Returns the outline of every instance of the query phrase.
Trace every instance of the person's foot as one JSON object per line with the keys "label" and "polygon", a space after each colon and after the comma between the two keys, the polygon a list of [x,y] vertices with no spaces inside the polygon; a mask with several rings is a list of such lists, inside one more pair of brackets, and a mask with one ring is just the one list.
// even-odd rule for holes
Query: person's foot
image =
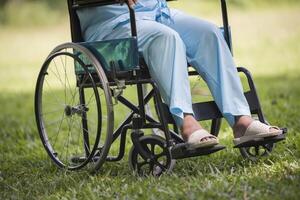
{"label": "person's foot", "polygon": [[[196,120],[192,115],[186,115],[183,120],[183,125],[181,129],[181,133],[184,140],[184,141],[188,141],[189,137],[194,133],[199,130],[203,130],[203,128]],[[201,139],[201,142],[203,142],[211,140],[216,140],[216,138],[212,135],[210,136],[206,136]]]}
{"label": "person's foot", "polygon": [[[239,116],[238,118],[237,116],[236,122],[232,128],[233,130],[234,138],[238,138],[243,137],[247,129],[253,121],[255,121],[252,117],[248,116]],[[277,128],[270,127],[269,132],[279,131],[278,130]]]}

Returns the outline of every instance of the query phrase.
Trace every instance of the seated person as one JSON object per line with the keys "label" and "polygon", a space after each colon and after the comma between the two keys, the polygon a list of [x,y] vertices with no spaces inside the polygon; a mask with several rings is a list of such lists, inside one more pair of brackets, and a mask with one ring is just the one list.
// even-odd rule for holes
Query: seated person
{"label": "seated person", "polygon": [[[170,9],[165,0],[129,0],[129,5],[136,11],[136,19],[139,51],[142,52],[144,59],[148,66],[151,76],[156,83],[164,101],[168,106],[177,124],[181,129],[181,133],[184,140],[193,148],[212,146],[218,144],[218,139],[206,131],[202,127],[195,119],[193,115],[191,96],[187,67],[188,63],[194,67],[207,84],[219,109],[233,130],[235,144],[239,144],[258,137],[266,137],[279,135],[283,132],[278,128],[269,126],[252,119],[249,107],[244,95],[242,87],[232,55],[227,45],[221,32],[217,26],[209,22],[186,14],[178,10]],[[115,4],[101,7],[85,8],[77,12],[80,20],[83,36],[86,41],[96,41],[130,37],[131,33],[128,10],[127,6]]]}

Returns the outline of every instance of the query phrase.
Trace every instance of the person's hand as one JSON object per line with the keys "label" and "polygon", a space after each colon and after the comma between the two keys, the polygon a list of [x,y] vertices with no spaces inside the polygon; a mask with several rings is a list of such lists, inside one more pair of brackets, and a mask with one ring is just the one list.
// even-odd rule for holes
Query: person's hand
{"label": "person's hand", "polygon": [[132,9],[134,7],[138,0],[128,0],[129,5]]}
{"label": "person's hand", "polygon": [[133,8],[137,2],[139,0],[120,0],[122,6],[123,4],[123,3],[127,1],[130,7]]}

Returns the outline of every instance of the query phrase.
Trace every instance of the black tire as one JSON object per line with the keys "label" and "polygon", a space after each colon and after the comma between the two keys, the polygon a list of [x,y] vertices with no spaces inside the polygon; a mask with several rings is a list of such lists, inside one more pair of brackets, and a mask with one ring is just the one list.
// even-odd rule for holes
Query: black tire
{"label": "black tire", "polygon": [[140,139],[141,145],[143,146],[144,150],[150,153],[153,158],[154,159],[144,160],[142,157],[139,153],[135,146],[132,147],[129,153],[129,165],[132,170],[136,173],[141,176],[146,176],[150,175],[155,176],[159,176],[165,173],[172,171],[173,168],[175,164],[175,161],[171,159],[171,154],[168,148],[167,147],[165,139],[159,136],[155,135],[148,135],[146,136],[142,136]]}
{"label": "black tire", "polygon": [[[40,137],[47,152],[50,157],[58,167],[72,170],[79,169],[89,164],[92,170],[99,169],[107,157],[112,140],[112,135],[114,119],[111,95],[107,80],[100,63],[90,51],[81,45],[73,43],[67,43],[59,46],[54,49],[47,58],[42,67],[38,77],[35,93],[35,113],[37,125]],[[74,69],[81,66],[81,73]]]}

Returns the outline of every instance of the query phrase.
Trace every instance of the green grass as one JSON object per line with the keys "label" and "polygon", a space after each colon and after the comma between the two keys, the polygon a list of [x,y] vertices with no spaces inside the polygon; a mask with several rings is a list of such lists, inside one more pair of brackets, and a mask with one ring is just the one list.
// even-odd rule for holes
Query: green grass
{"label": "green grass", "polygon": [[[279,199],[299,199],[300,193],[300,137],[299,133],[300,125],[300,58],[300,8],[296,6],[285,6],[269,9],[265,8],[244,10],[231,8],[230,17],[232,24],[236,62],[245,66],[253,73],[263,108],[270,123],[290,128],[286,142],[278,144],[271,155],[256,162],[247,161],[242,159],[238,150],[232,148],[232,134],[225,122],[222,127],[220,138],[222,144],[226,145],[227,149],[213,155],[177,161],[176,166],[173,173],[157,178],[150,177],[142,178],[135,176],[128,167],[127,158],[128,150],[125,158],[117,163],[106,163],[97,175],[91,175],[85,170],[74,172],[60,170],[51,162],[41,144],[34,120],[33,97],[34,86],[40,66],[47,55],[54,46],[69,40],[68,21],[63,21],[58,25],[40,28],[33,28],[1,27],[0,36],[0,105],[1,110],[0,119],[0,199],[131,199]],[[214,7],[207,3],[208,7],[201,15],[218,22],[220,17],[212,11]],[[195,14],[195,10],[191,8],[191,12]]]}

